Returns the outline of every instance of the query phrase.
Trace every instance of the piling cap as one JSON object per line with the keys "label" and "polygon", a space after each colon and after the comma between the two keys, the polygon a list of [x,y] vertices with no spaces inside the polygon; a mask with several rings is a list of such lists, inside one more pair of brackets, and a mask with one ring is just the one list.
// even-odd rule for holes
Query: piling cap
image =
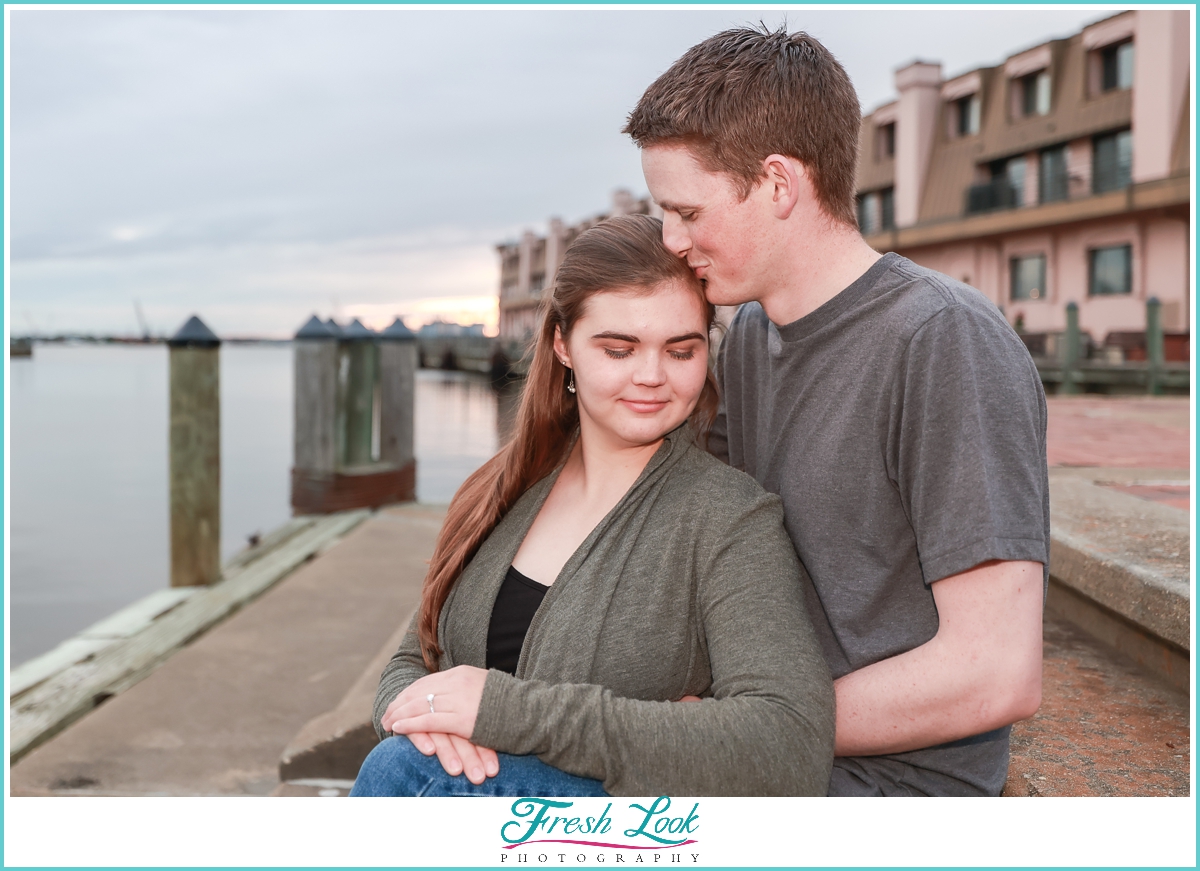
{"label": "piling cap", "polygon": [[337,339],[338,333],[330,325],[322,321],[315,313],[301,328],[295,335],[295,339]]}
{"label": "piling cap", "polygon": [[416,334],[406,326],[400,318],[396,317],[395,321],[380,334],[383,340],[394,341],[412,341],[416,340]]}
{"label": "piling cap", "polygon": [[220,346],[220,339],[194,314],[167,343],[170,348],[215,348]]}
{"label": "piling cap", "polygon": [[333,318],[329,318],[325,323],[333,336],[341,338],[343,334],[343,329]]}
{"label": "piling cap", "polygon": [[342,338],[352,340],[360,340],[373,339],[377,338],[377,334],[373,331],[365,327],[357,317],[348,325],[342,329]]}

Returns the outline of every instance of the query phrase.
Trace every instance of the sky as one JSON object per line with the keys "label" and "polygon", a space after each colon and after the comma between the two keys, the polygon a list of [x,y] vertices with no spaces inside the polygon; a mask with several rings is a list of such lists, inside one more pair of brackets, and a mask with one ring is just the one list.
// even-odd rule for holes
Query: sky
{"label": "sky", "polygon": [[494,325],[498,264],[495,246],[558,215],[570,223],[608,210],[615,188],[646,195],[637,150],[619,129],[644,89],[690,46],[727,27],[758,23],[809,31],[847,67],[865,112],[894,99],[893,72],[913,59],[941,62],[946,77],[1001,62],[1009,55],[1111,15],[1120,7],[872,9],[709,7],[685,9],[328,8],[179,10],[18,9],[9,11],[9,205],[8,323],[13,334],[139,334],[138,306],[153,334],[171,334],[194,312],[221,336],[290,336],[313,312],[383,327],[399,314],[412,326],[436,317]]}

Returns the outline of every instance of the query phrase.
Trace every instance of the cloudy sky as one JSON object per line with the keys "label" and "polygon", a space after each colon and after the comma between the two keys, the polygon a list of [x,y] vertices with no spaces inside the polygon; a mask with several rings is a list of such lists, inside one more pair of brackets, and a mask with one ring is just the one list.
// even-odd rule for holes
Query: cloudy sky
{"label": "cloudy sky", "polygon": [[492,320],[498,271],[494,246],[557,215],[571,222],[606,210],[616,187],[645,195],[637,151],[618,131],[644,88],[688,47],[722,28],[756,22],[807,30],[822,40],[847,67],[866,111],[893,98],[892,71],[915,58],[942,62],[945,75],[969,71],[1113,13],[1105,8],[950,10],[774,8],[622,9],[118,10],[18,10],[9,12],[10,209],[9,320],[13,333],[101,332],[137,334],[136,300],[155,333],[171,332],[196,311],[221,335],[290,335],[313,311],[383,326],[399,313],[415,324],[440,312],[460,320]]}

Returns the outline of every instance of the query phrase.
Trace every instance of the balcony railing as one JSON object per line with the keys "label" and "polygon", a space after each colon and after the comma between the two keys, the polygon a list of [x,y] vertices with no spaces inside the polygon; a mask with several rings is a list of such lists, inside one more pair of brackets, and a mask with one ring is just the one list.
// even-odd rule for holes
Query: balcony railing
{"label": "balcony railing", "polygon": [[966,194],[966,213],[970,215],[1003,209],[1013,208],[1020,205],[1020,193],[1007,178],[1002,176],[985,183],[973,185],[968,188]]}
{"label": "balcony railing", "polygon": [[1123,163],[1100,163],[1093,166],[1093,173],[1092,188],[1094,193],[1102,193],[1121,189],[1129,185],[1131,181],[1130,165]]}

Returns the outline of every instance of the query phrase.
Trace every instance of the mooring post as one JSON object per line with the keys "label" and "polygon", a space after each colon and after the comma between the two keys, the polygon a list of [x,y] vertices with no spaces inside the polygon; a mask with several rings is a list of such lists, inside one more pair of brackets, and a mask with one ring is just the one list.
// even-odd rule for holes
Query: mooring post
{"label": "mooring post", "polygon": [[291,501],[296,514],[311,512],[312,488],[333,477],[337,466],[338,450],[337,422],[338,338],[339,330],[314,315],[294,336],[294,454]]}
{"label": "mooring post", "polygon": [[392,465],[406,473],[398,494],[401,500],[415,500],[415,445],[414,441],[415,403],[415,374],[418,367],[418,353],[416,335],[398,317],[380,336],[380,386],[381,394],[380,461]]}
{"label": "mooring post", "polygon": [[1146,304],[1146,330],[1147,382],[1148,393],[1152,395],[1161,395],[1163,391],[1162,386],[1162,378],[1164,366],[1164,341],[1161,317],[1161,304],[1157,297],[1150,297]]}
{"label": "mooring post", "polygon": [[341,461],[344,466],[351,467],[369,465],[375,458],[376,389],[378,378],[378,359],[377,334],[356,319],[343,329],[341,338],[343,355],[341,393],[344,406],[345,436]]}
{"label": "mooring post", "polygon": [[1074,302],[1069,302],[1066,307],[1067,326],[1064,338],[1065,346],[1063,356],[1063,364],[1062,381],[1058,392],[1062,394],[1075,394],[1080,392],[1079,383],[1079,366],[1081,358],[1081,338],[1078,315],[1078,305]]}
{"label": "mooring post", "polygon": [[220,446],[219,339],[198,317],[192,316],[168,342],[169,352],[170,413],[169,436],[170,477],[171,587],[211,585],[220,579]]}

